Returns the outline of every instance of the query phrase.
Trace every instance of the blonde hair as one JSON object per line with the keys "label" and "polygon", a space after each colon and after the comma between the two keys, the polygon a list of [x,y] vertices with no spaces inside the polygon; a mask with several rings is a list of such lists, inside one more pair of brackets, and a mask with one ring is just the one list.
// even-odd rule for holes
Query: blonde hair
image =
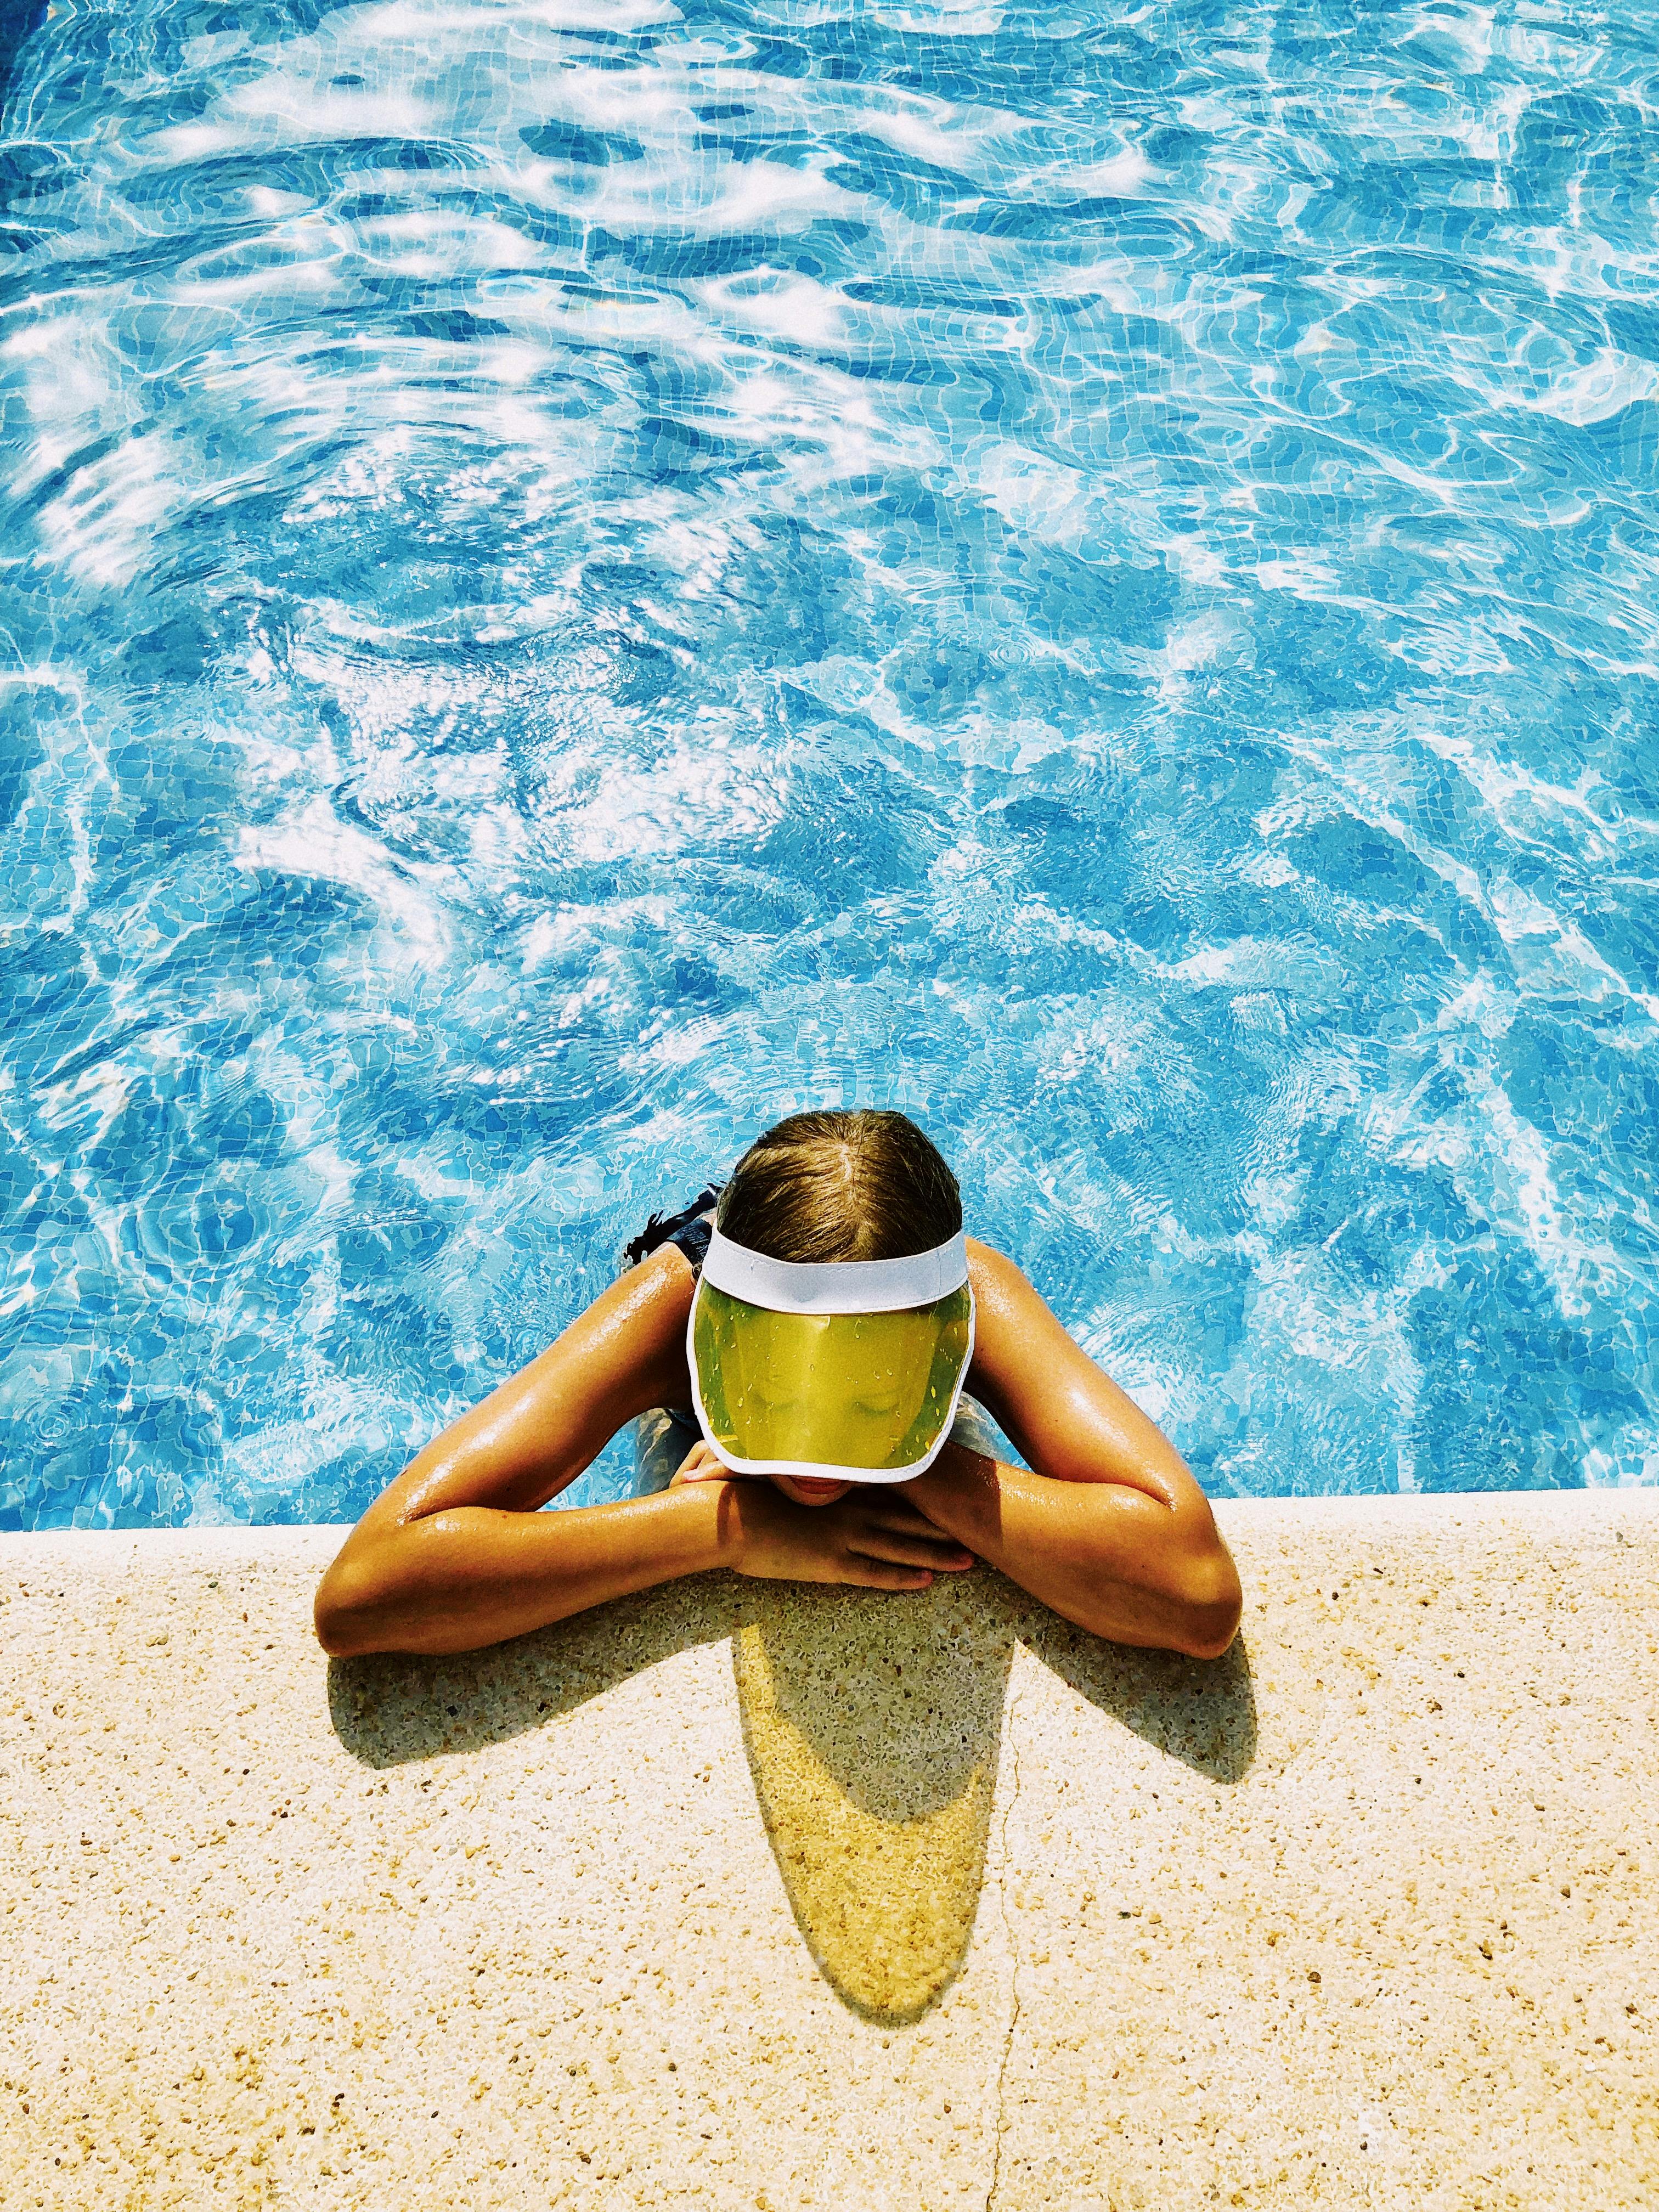
{"label": "blonde hair", "polygon": [[827,1109],[791,1115],[764,1133],[739,1160],[719,1200],[718,1227],[736,1242],[775,1259],[805,1264],[898,1258],[932,1249],[956,1234],[963,1225],[960,1193],[955,1175],[922,1130],[902,1113],[882,1109]]}

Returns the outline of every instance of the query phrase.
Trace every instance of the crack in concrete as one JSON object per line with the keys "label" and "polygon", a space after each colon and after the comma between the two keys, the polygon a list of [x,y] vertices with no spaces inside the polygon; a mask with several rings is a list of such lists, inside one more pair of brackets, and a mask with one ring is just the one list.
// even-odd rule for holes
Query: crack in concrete
{"label": "crack in concrete", "polygon": [[1007,1737],[1012,1781],[1001,1825],[1001,1914],[1010,1961],[1012,2007],[997,2076],[995,2106],[995,2134],[993,2166],[983,2212],[994,2212],[1000,2189],[1003,2138],[1006,2132],[1005,2100],[1006,2071],[1022,2014],[1018,1954],[1011,1923],[1008,1886],[1010,1878],[1008,1827],[1021,1792],[1017,1725],[1019,1698],[1011,1698],[1007,1709]]}

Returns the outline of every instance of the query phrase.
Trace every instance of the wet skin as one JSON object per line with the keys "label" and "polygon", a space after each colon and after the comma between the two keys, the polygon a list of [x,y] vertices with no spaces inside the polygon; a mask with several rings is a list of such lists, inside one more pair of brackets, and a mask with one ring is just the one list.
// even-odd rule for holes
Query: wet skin
{"label": "wet skin", "polygon": [[695,1282],[678,1249],[664,1246],[613,1284],[545,1352],[425,1449],[364,1515],[321,1583],[314,1608],[319,1638],[331,1654],[385,1650],[442,1653],[482,1647],[678,1576],[713,1570],[904,1592],[984,1559],[1077,1626],[1116,1641],[1217,1656],[1236,1633],[1242,1603],[1237,1577],[1200,1489],[1167,1438],[1074,1343],[1017,1266],[989,1247],[969,1240],[977,1331],[969,1385],[1028,1462],[1019,1468],[948,1443],[927,1472],[903,1484],[857,1485],[790,1478],[731,1479],[699,1445],[662,1494],[548,1516],[537,1510],[569,1486],[624,1424],[653,1406],[690,1407],[684,1339]]}

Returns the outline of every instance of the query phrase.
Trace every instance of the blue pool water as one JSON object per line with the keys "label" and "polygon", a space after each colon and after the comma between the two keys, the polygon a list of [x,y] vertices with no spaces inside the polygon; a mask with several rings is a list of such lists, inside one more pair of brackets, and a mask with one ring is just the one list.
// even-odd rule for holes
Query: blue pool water
{"label": "blue pool water", "polygon": [[[1651,1336],[1659,980],[1658,21],[1647,5],[959,0],[11,0],[4,159],[0,1171],[9,1263],[0,1347],[0,1526],[349,1518],[440,1425],[538,1351],[605,1281],[646,1212],[689,1195],[770,1118],[808,1103],[897,1102],[923,1119],[960,1170],[973,1228],[1019,1257],[1081,1340],[1164,1422],[1218,1495],[1634,1484],[1659,1478]],[[617,1447],[575,1495],[615,1492]]]}

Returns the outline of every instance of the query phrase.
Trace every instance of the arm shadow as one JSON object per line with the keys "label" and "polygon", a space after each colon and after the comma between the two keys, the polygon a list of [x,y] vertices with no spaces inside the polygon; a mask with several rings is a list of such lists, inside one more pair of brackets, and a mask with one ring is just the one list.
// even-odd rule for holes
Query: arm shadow
{"label": "arm shadow", "polygon": [[848,2009],[879,2025],[909,2024],[932,2008],[959,1973],[969,1948],[983,1881],[1011,1667],[1018,1644],[1079,1696],[1153,1747],[1220,1784],[1238,1783],[1255,1756],[1257,1715],[1243,1640],[1213,1662],[1107,1644],[1055,1617],[986,1569],[910,1597],[708,1576],[644,1594],[488,1650],[441,1659],[386,1655],[331,1662],[328,1703],[337,1738],[353,1757],[374,1770],[484,1747],[549,1724],[676,1653],[729,1639],[744,1739],[758,1808],[793,1917],[820,1972]]}
{"label": "arm shadow", "polygon": [[549,1724],[675,1654],[725,1640],[733,1633],[740,1583],[721,1573],[693,1578],[611,1603],[502,1644],[445,1657],[383,1653],[329,1662],[328,1698],[331,1723],[340,1743],[360,1764],[379,1770],[447,1754],[470,1753]]}
{"label": "arm shadow", "polygon": [[[930,1603],[791,1585],[763,1586],[721,1574],[698,1577],[619,1601],[502,1645],[442,1658],[386,1653],[329,1662],[328,1696],[331,1723],[343,1747],[363,1765],[378,1769],[480,1748],[547,1724],[674,1654],[724,1640],[746,1621],[775,1644],[791,1641],[790,1675],[808,1681],[830,1671],[830,1642],[854,1638],[862,1656],[856,1667],[844,1653],[836,1692],[845,1716],[872,1694],[883,1635],[921,1656],[916,1615],[928,1621],[933,1638],[957,1638],[949,1680],[930,1660],[932,1694],[960,1702],[979,1734],[988,1667],[1005,1683],[1015,1640],[1081,1696],[1160,1750],[1224,1784],[1240,1781],[1255,1759],[1258,1726],[1248,1656],[1242,1637],[1216,1662],[1107,1644],[1048,1613],[988,1569],[939,1590]],[[896,1772],[890,1741],[880,1762],[860,1750],[841,1719],[824,1736],[826,1753],[850,1794],[868,1793],[874,1811]],[[939,1609],[948,1592],[951,1623]]]}
{"label": "arm shadow", "polygon": [[1219,1784],[1240,1783],[1254,1762],[1258,1743],[1257,1714],[1247,1646],[1242,1632],[1219,1659],[1200,1660],[1164,1650],[1143,1650],[1104,1642],[1014,1594],[1018,1613],[1017,1634],[1036,1658],[1090,1703],[1158,1749]]}

